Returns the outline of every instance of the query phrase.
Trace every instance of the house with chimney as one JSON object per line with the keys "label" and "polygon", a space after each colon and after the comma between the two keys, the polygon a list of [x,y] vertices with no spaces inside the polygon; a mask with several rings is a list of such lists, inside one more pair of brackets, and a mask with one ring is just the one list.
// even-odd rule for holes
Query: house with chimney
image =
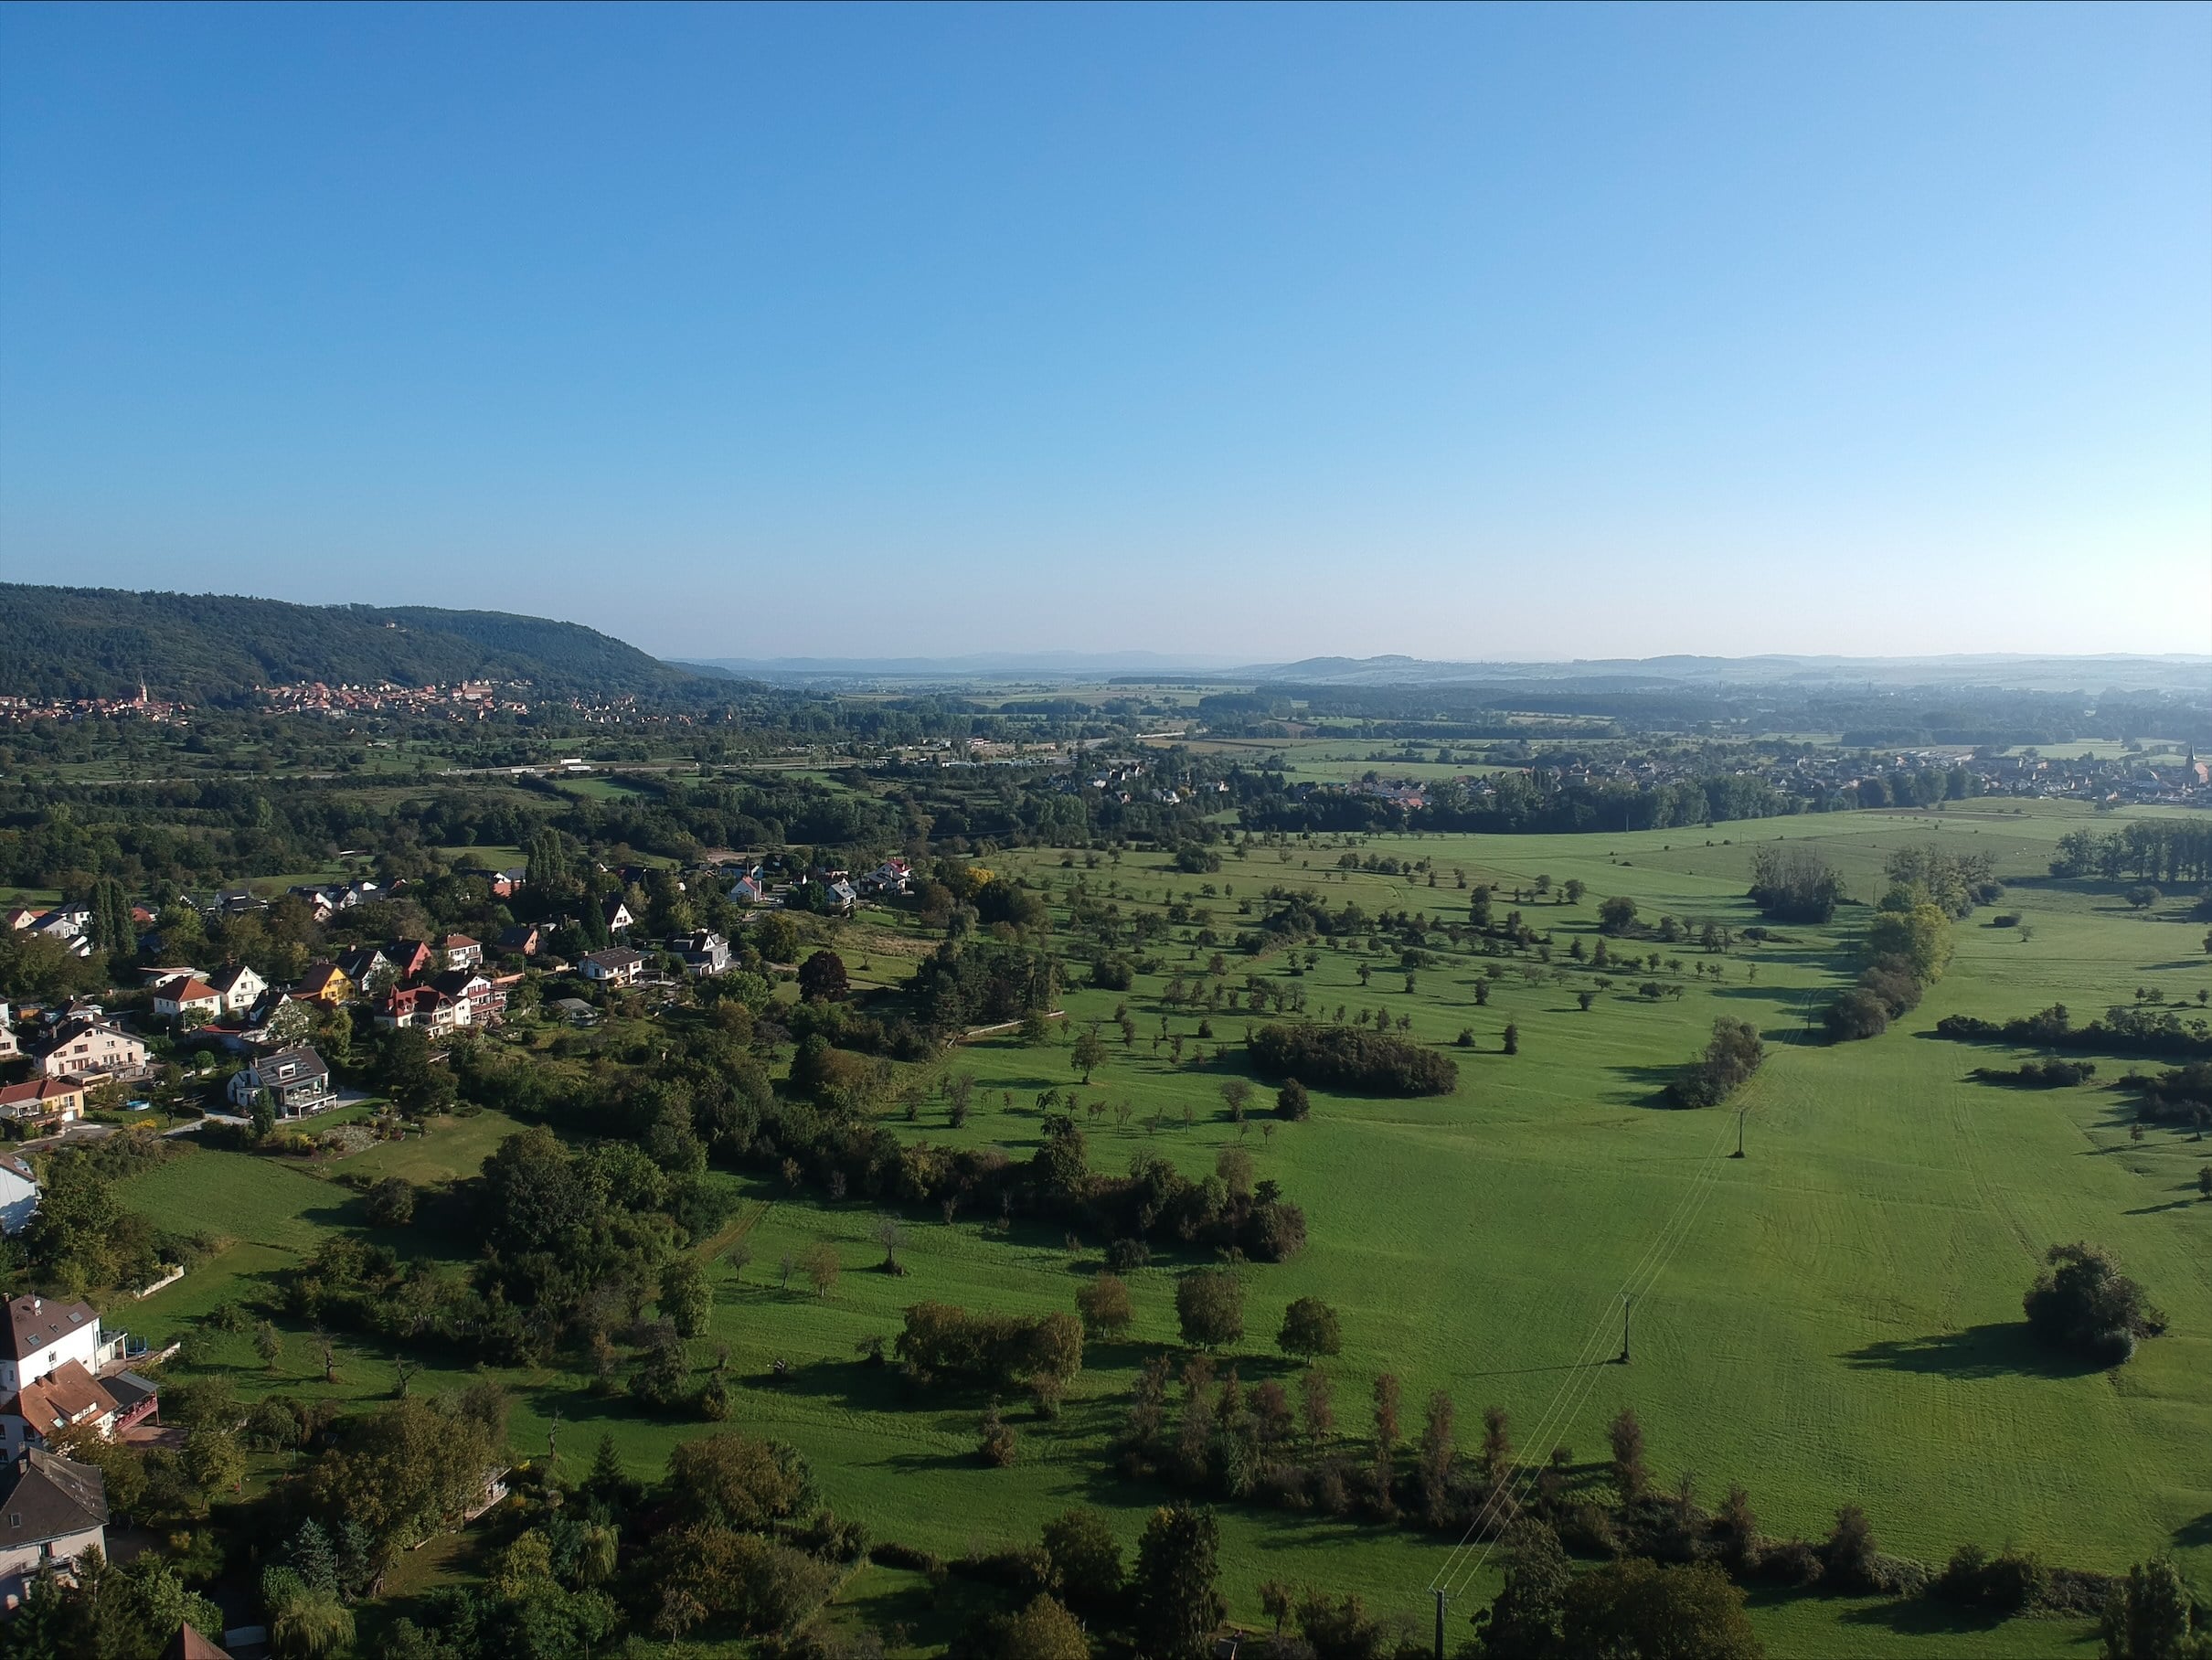
{"label": "house with chimney", "polygon": [[38,1068],[50,1079],[79,1078],[134,1077],[144,1074],[149,1064],[148,1045],[101,1018],[76,1014],[58,1025],[37,1052]]}
{"label": "house with chimney", "polygon": [[229,1100],[242,1111],[250,1111],[259,1101],[265,1100],[278,1118],[299,1118],[337,1105],[327,1066],[313,1048],[303,1045],[279,1050],[257,1059],[231,1077],[226,1088]]}
{"label": "house with chimney", "polygon": [[11,1612],[20,1606],[32,1581],[48,1567],[65,1574],[88,1548],[106,1548],[105,1527],[109,1515],[101,1471],[44,1451],[28,1447],[0,1475],[0,1607]]}
{"label": "house with chimney", "polygon": [[105,1331],[98,1313],[82,1301],[63,1302],[30,1293],[11,1300],[0,1342],[0,1427],[10,1461],[65,1431],[90,1429],[107,1439],[153,1415],[158,1409],[157,1386],[125,1368],[125,1333]]}

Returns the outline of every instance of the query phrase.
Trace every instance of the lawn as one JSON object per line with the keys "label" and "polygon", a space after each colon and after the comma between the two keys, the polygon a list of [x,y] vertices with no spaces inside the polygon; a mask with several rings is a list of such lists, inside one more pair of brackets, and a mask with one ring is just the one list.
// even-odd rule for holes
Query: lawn
{"label": "lawn", "polygon": [[[1309,1011],[1380,1007],[1460,1062],[1454,1094],[1410,1102],[1316,1094],[1311,1122],[1230,1123],[1219,1095],[1250,1016],[1167,1008],[1159,974],[1124,994],[1069,989],[1070,1027],[1128,1008],[1138,1027],[1083,1090],[1064,1047],[992,1039],[961,1048],[946,1065],[976,1076],[976,1112],[957,1130],[935,1100],[900,1134],[1029,1153],[1041,1136],[1041,1091],[1073,1091],[1096,1170],[1163,1150],[1195,1173],[1236,1140],[1308,1215],[1311,1246],[1290,1264],[1249,1269],[1243,1378],[1287,1375],[1271,1337],[1289,1300],[1317,1294],[1341,1312],[1346,1349],[1331,1366],[1343,1429],[1364,1437],[1372,1378],[1395,1372],[1414,1426],[1431,1390],[1453,1396],[1463,1449],[1492,1403],[1507,1409],[1525,1460],[1563,1444],[1588,1463],[1620,1407],[1637,1409],[1662,1482],[1689,1471],[1707,1503],[1742,1482],[1768,1533],[1824,1536],[1840,1504],[1864,1505],[1887,1549],[1940,1562],[1960,1541],[2030,1546],[2052,1561],[2109,1571],[2170,1549],[2200,1589],[2212,1582],[2212,1208],[2189,1197],[2205,1148],[2162,1130],[2132,1141],[2111,1091],[2009,1091],[1970,1077],[2003,1055],[1932,1038],[1944,1014],[2018,1015],[2058,999],[2089,1013],[2147,987],[2192,1000],[2212,968],[2175,904],[2143,918],[2096,888],[2038,882],[2056,838],[2090,817],[2070,808],[1993,803],[1611,836],[1373,838],[1351,852],[1434,864],[1434,876],[1338,870],[1336,840],[1252,851],[1207,878],[1172,873],[1155,854],[1073,869],[1044,851],[994,856],[993,869],[1108,890],[1125,916],[1176,895],[1205,907],[1226,939],[1271,885],[1313,886],[1334,904],[1464,916],[1466,881],[1587,883],[1581,904],[1522,903],[1533,926],[1554,932],[1557,977],[1532,982],[1517,960],[1478,1007],[1482,959],[1444,947],[1407,992],[1394,950],[1326,949],[1303,979]],[[976,1397],[913,1398],[856,1351],[920,1297],[1004,1309],[1068,1308],[1101,1243],[984,1217],[908,1216],[904,1276],[879,1272],[874,1209],[727,1176],[741,1205],[712,1249],[718,1303],[697,1363],[728,1346],[740,1426],[790,1441],[811,1459],[827,1503],[888,1538],[947,1554],[1024,1539],[1070,1504],[1105,1506],[1128,1543],[1162,1492],[1115,1476],[1107,1447],[1142,1357],[1174,1344],[1173,1261],[1133,1275],[1139,1322],[1128,1342],[1097,1346],[1056,1422],[1014,1409],[1022,1457],[1004,1472],[975,1461]],[[1565,958],[1608,894],[1634,896],[1647,915],[1751,923],[1742,888],[1753,841],[1815,838],[1867,899],[1888,850],[1930,838],[1994,853],[2025,930],[1962,923],[1951,974],[1882,1038],[1835,1048],[1800,1041],[1807,1002],[1847,979],[1863,910],[1720,956],[1653,946],[1685,966],[1620,971],[1587,1013],[1571,994],[1595,979]],[[1426,1623],[1440,1570],[1462,1581],[1454,1623],[1495,1592],[1497,1573],[1420,1534],[1234,1505],[1223,1506],[1223,1584],[1236,1616],[1257,1622],[1261,1580],[1307,1580]],[[267,1160],[199,1153],[133,1182],[133,1203],[239,1241],[133,1319],[172,1327],[355,1214],[343,1188]],[[2018,1302],[2048,1244],[2086,1237],[2111,1246],[2166,1311],[2172,1328],[2113,1374],[2068,1366],[2025,1344]],[[1933,1623],[1927,1605],[1760,1597],[1753,1616],[1778,1655],[2080,1655],[2086,1628],[2064,1622]],[[568,1375],[517,1375],[516,1448],[541,1451],[556,1407],[564,1462],[607,1432],[640,1475],[702,1425],[651,1421]],[[1724,1013],[1760,1026],[1771,1057],[1743,1098],[1748,1157],[1734,1161],[1736,1114],[1657,1110],[1656,1087]],[[489,1114],[356,1156],[348,1166],[431,1182],[470,1170],[505,1128]],[[846,1583],[849,1615],[938,1631],[912,1577],[870,1569]],[[782,1257],[826,1238],[845,1269],[826,1296],[781,1280]],[[380,1388],[389,1365],[364,1355],[341,1375],[347,1394]],[[1202,975],[1211,953],[1175,931],[1165,965]],[[1635,1292],[1632,1362],[1615,1365],[1623,1288]],[[1287,968],[1228,952],[1228,984]],[[1683,990],[1653,1003],[1634,992],[1644,977]],[[1186,1053],[1152,1042],[1164,1015]],[[320,1387],[286,1366],[286,1388]]]}

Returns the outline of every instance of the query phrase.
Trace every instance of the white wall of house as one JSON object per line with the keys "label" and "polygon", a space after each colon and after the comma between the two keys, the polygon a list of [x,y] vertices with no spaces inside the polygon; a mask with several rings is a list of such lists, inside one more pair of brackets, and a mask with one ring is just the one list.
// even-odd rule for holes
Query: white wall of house
{"label": "white wall of house", "polygon": [[0,1388],[13,1393],[49,1374],[61,1365],[73,1359],[96,1374],[99,1368],[101,1346],[100,1324],[96,1318],[56,1336],[50,1345],[18,1361],[0,1357]]}

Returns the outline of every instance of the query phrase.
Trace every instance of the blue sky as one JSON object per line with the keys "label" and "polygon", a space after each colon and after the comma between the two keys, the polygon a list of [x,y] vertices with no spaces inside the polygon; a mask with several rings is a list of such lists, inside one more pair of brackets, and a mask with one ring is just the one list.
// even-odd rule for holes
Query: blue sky
{"label": "blue sky", "polygon": [[1260,658],[1395,651],[1458,658],[1781,651],[2212,650],[2212,6],[752,8],[15,5],[0,23],[0,572],[7,578],[510,609],[588,621],[665,654],[758,655],[1137,648]]}

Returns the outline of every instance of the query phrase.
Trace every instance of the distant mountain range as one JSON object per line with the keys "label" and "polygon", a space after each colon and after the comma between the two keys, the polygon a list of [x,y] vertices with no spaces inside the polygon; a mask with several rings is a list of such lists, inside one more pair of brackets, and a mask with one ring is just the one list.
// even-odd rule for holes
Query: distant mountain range
{"label": "distant mountain range", "polygon": [[0,584],[0,693],[41,697],[131,697],[143,682],[155,697],[198,703],[241,697],[256,686],[303,681],[441,685],[473,679],[529,681],[542,695],[669,695],[711,691],[708,679],[728,679],[719,671],[673,666],[612,637],[579,624],[504,613],[417,607],[311,606],[255,598]]}
{"label": "distant mountain range", "polygon": [[769,680],[877,679],[969,679],[1012,676],[1050,679],[1096,679],[1103,676],[1213,674],[1235,668],[1238,660],[1230,656],[1182,656],[1146,651],[1093,653],[1050,651],[1032,653],[985,653],[950,657],[846,658],[808,657],[702,659],[685,665]]}
{"label": "distant mountain range", "polygon": [[671,664],[585,625],[508,613],[410,606],[306,605],[254,598],[0,583],[0,694],[45,697],[132,697],[143,682],[156,697],[210,703],[242,697],[258,686],[295,682],[448,684],[468,679],[529,682],[544,696],[643,696],[691,700],[729,691],[739,677],[835,690],[839,685],[1184,680],[1209,684],[1392,687],[1542,685],[1548,691],[1658,692],[1768,685],[1798,688],[1973,686],[2047,691],[2212,689],[2212,656],[1991,654],[1894,658],[1770,655],[1732,658],[1686,655],[1562,662],[1442,662],[1399,655],[1308,658],[1288,663],[1240,664],[1228,656],[1143,651],[988,653],[949,657],[718,659]]}
{"label": "distant mountain range", "polygon": [[957,657],[707,659],[697,665],[771,681],[831,683],[960,681],[1020,679],[1068,682],[1171,678],[1211,683],[1385,686],[1543,684],[1562,688],[1578,685],[1620,692],[1768,685],[1812,688],[1833,686],[1978,686],[2035,690],[2202,689],[2212,686],[2212,656],[1971,654],[1887,658],[1774,654],[1734,658],[1679,654],[1641,659],[1456,662],[1393,655],[1309,658],[1285,663],[1241,663],[1228,657],[1181,656],[1150,652],[1093,653],[975,654]]}

